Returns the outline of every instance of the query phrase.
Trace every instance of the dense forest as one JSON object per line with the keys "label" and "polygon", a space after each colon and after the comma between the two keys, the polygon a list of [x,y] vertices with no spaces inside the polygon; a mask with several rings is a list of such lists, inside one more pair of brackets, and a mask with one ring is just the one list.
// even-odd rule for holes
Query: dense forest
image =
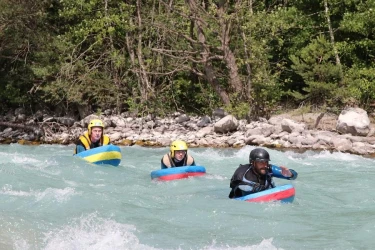
{"label": "dense forest", "polygon": [[0,0],[0,95],[2,112],[18,107],[24,107],[29,110],[48,109],[59,115],[83,116],[89,112],[100,112],[109,108],[119,112],[128,111],[140,115],[153,113],[161,116],[177,110],[201,115],[211,112],[214,108],[221,107],[241,118],[263,116],[277,109],[288,107],[303,107],[335,110],[347,106],[358,106],[370,111],[375,102],[375,0],[240,0],[234,1],[212,0],[152,0]]}

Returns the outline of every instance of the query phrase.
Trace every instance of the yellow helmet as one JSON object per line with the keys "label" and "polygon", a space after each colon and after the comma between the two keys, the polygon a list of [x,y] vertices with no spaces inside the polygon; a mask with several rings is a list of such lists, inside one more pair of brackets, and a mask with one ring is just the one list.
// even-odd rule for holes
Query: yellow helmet
{"label": "yellow helmet", "polygon": [[184,141],[178,140],[174,141],[173,141],[170,147],[171,155],[172,159],[174,157],[176,149],[177,150],[186,150],[187,152],[188,148],[187,145]]}
{"label": "yellow helmet", "polygon": [[88,127],[88,134],[91,135],[91,131],[92,127],[101,127],[104,131],[104,125],[102,121],[98,119],[94,119],[90,121]]}

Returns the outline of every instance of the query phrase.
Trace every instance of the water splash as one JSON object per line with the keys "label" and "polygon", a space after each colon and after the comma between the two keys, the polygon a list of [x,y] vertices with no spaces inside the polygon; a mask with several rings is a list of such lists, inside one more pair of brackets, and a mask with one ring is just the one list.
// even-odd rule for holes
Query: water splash
{"label": "water splash", "polygon": [[135,226],[126,224],[119,223],[113,220],[99,217],[97,213],[91,213],[91,214],[75,219],[67,225],[63,226],[60,229],[56,229],[46,234],[44,239],[45,247],[42,249],[49,250],[67,250],[71,249],[90,250],[99,250],[134,249],[156,249],[140,244],[138,238],[133,234],[136,230]]}

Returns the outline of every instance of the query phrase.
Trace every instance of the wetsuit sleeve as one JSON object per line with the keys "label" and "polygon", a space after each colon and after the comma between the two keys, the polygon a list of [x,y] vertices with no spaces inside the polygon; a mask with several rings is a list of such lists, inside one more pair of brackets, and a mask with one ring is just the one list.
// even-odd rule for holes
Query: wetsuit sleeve
{"label": "wetsuit sleeve", "polygon": [[282,169],[279,167],[275,165],[270,164],[272,165],[270,165],[272,172],[273,176],[278,178],[290,180],[293,180],[297,178],[298,174],[295,170],[291,169],[289,169],[292,174],[292,177],[286,177],[281,174]]}
{"label": "wetsuit sleeve", "polygon": [[192,156],[188,155],[187,158],[188,156],[187,161],[187,165],[190,166],[195,166],[196,165],[195,162],[194,158]]}
{"label": "wetsuit sleeve", "polygon": [[171,166],[170,162],[170,158],[168,154],[166,154],[162,157],[161,162],[161,169],[163,169],[170,168]]}
{"label": "wetsuit sleeve", "polygon": [[81,152],[85,151],[85,150],[84,146],[80,145],[76,145],[76,152],[77,154]]}
{"label": "wetsuit sleeve", "polygon": [[164,163],[162,158],[161,160],[161,169],[165,169],[168,168]]}

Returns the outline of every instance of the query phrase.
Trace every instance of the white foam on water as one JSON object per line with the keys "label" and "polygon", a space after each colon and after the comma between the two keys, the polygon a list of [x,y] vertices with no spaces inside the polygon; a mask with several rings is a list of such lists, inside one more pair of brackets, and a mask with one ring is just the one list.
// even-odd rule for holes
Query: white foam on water
{"label": "white foam on water", "polygon": [[249,152],[250,152],[247,146],[243,148],[242,148],[237,151],[233,151],[231,154],[225,154],[221,152],[216,149],[210,148],[205,149],[202,151],[198,152],[194,152],[192,155],[197,157],[204,158],[210,162],[214,161],[215,162],[224,160],[237,159],[247,159],[248,157]]}
{"label": "white foam on water", "polygon": [[20,250],[27,250],[32,249],[31,246],[26,240],[15,235],[14,235],[12,240],[13,242],[13,249]]}
{"label": "white foam on water", "polygon": [[321,152],[314,154],[307,158],[314,159],[331,160],[346,161],[344,162],[350,161],[354,161],[358,160],[358,157],[363,157],[347,153],[339,152],[321,151]]}
{"label": "white foam on water", "polygon": [[108,175],[108,173],[104,171],[100,170],[96,171],[94,171],[95,174],[104,175]]}
{"label": "white foam on water", "polygon": [[0,193],[0,194],[5,195],[14,196],[25,197],[29,196],[33,196],[33,193],[31,192],[22,191],[18,190],[13,190],[11,185],[7,184],[6,184],[1,188]]}
{"label": "white foam on water", "polygon": [[226,180],[230,179],[228,177],[216,174],[207,174],[209,173],[205,174],[205,175],[201,177],[208,179],[212,179],[211,180],[213,179],[220,180]]}
{"label": "white foam on water", "polygon": [[[245,161],[246,162],[248,161],[250,152],[254,149],[258,147],[252,146],[247,146],[249,145],[242,147],[240,150],[235,153],[235,156],[240,159]],[[263,148],[267,150],[269,149]]]}
{"label": "white foam on water", "polygon": [[42,200],[45,198],[55,200],[58,202],[64,202],[68,201],[71,197],[75,195],[79,195],[80,193],[75,191],[75,189],[70,187],[67,187],[63,189],[52,188],[48,188],[44,191],[42,192],[36,192],[35,194],[37,202],[38,201]]}
{"label": "white foam on water", "polygon": [[12,162],[18,164],[31,164],[40,163],[41,161],[31,157],[15,155],[12,158]]}
{"label": "white foam on water", "polygon": [[110,219],[100,218],[95,212],[86,216],[83,216],[73,221],[69,224],[45,234],[44,242],[46,246],[42,249],[49,250],[68,250],[72,249],[89,250],[105,250],[128,249],[155,249],[155,248],[140,244],[138,239],[133,232],[136,231],[136,226],[119,223]]}
{"label": "white foam on water", "polygon": [[89,184],[90,187],[104,187],[107,185],[103,184]]}
{"label": "white foam on water", "polygon": [[77,187],[78,185],[78,183],[74,181],[67,180],[64,178],[63,177],[64,183],[65,183],[71,186]]}
{"label": "white foam on water", "polygon": [[34,196],[36,199],[36,201],[40,201],[44,199],[54,200],[58,202],[64,202],[68,201],[71,197],[75,195],[79,195],[80,193],[75,191],[75,189],[70,187],[67,187],[63,189],[52,188],[48,188],[43,191],[30,190],[30,191],[15,190],[14,191],[12,186],[8,184],[6,184],[2,188],[1,187],[0,194],[4,195],[20,197],[27,197]]}
{"label": "white foam on water", "polygon": [[276,247],[272,244],[273,238],[269,238],[271,239],[264,239],[258,244],[251,245],[245,246],[235,246],[237,247],[229,246],[216,246],[216,242],[214,241],[211,246],[204,247],[203,250],[283,250],[282,248],[278,248]]}

